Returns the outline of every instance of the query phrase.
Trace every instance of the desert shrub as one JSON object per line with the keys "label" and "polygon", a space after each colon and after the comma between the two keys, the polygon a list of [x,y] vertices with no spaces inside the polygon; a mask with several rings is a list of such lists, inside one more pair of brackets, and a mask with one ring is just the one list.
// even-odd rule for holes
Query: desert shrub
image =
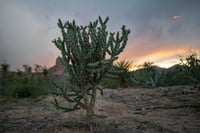
{"label": "desert shrub", "polygon": [[174,85],[192,85],[190,84],[194,83],[195,80],[191,74],[186,72],[179,72],[175,73],[172,77],[172,81],[173,79],[175,83]]}
{"label": "desert shrub", "polygon": [[41,95],[49,93],[48,92],[48,90],[46,80],[45,80],[41,78],[38,80],[30,81],[30,79],[26,78],[22,79],[24,80],[19,81],[9,89],[9,92],[7,92],[7,96],[8,95],[19,98],[22,97],[33,97],[33,98]]}
{"label": "desert shrub", "polygon": [[132,72],[130,70],[132,63],[131,61],[125,60],[120,60],[116,62],[115,62],[110,71],[105,77],[102,82],[102,85],[106,88],[108,88],[115,89],[120,87],[125,88],[130,87],[134,85],[135,85],[135,80],[133,79]]}
{"label": "desert shrub", "polygon": [[134,81],[135,80],[136,80],[138,85],[145,87],[151,87],[155,88],[156,87],[163,86],[165,83],[165,78],[164,80],[165,72],[158,67],[152,64],[155,64],[152,62],[146,62],[142,65],[140,65],[141,68],[137,70],[136,70],[132,73]]}
{"label": "desert shrub", "polygon": [[44,77],[42,74],[38,73],[26,73],[19,71],[17,72],[9,73],[7,77],[7,83],[5,93],[4,95],[9,96],[20,98],[21,97],[36,97],[41,95],[49,93],[48,92],[48,78]]}
{"label": "desert shrub", "polygon": [[185,58],[181,58],[179,64],[176,65],[173,69],[174,70],[168,70],[163,77],[165,85],[165,86],[182,85],[191,85],[200,81],[200,60],[197,54],[198,53],[191,52],[193,53],[188,54]]}
{"label": "desert shrub", "polygon": [[104,88],[117,89],[119,86],[119,80],[115,78],[104,78],[102,81],[102,85]]}
{"label": "desert shrub", "polygon": [[146,82],[148,77],[147,77],[144,69],[139,69],[137,70],[136,70],[133,72],[132,73],[133,78],[137,81],[139,82],[137,83],[141,86],[144,86],[145,82]]}
{"label": "desert shrub", "polygon": [[32,87],[26,84],[17,84],[15,87],[10,90],[11,92],[10,91],[11,96],[18,98],[23,97],[29,97],[31,95],[30,92],[30,87]]}
{"label": "desert shrub", "polygon": [[194,83],[196,83],[200,82],[200,75],[199,77],[200,73],[200,58],[197,53],[193,52],[191,53],[184,58],[185,59],[180,59],[180,64],[184,66],[184,70],[190,75],[194,78]]}
{"label": "desert shrub", "polygon": [[134,79],[138,81],[140,83],[138,84],[145,87],[147,84],[147,83],[152,75],[153,75],[154,71],[153,66],[153,62],[144,62],[143,64],[138,66],[139,69],[134,71],[132,74]]}
{"label": "desert shrub", "polygon": [[114,71],[117,73],[113,73],[117,76],[117,81],[119,82],[119,86],[123,88],[130,87],[134,85],[135,81],[133,78],[132,73],[130,70],[132,66],[132,61],[126,60],[120,60],[114,64]]}
{"label": "desert shrub", "polygon": [[33,81],[31,90],[30,91],[30,96],[33,97],[37,97],[41,95],[48,94],[49,93],[48,86],[48,80],[47,79],[42,77],[38,77],[38,79],[34,81]]}
{"label": "desert shrub", "polygon": [[191,85],[195,81],[192,75],[189,73],[185,71],[181,71],[177,70],[178,71],[168,72],[166,73],[164,77],[165,79],[165,84],[166,86],[181,85]]}
{"label": "desert shrub", "polygon": [[163,74],[161,73],[156,72],[154,73],[150,76],[147,78],[149,78],[146,82],[146,87],[151,87],[155,88],[156,87],[161,86],[165,83],[162,82],[164,82],[162,78],[163,78]]}
{"label": "desert shrub", "polygon": [[[33,74],[32,69],[31,67],[27,65],[23,65],[24,69],[24,72],[20,70],[17,70],[17,72],[9,72],[9,65],[5,63],[1,65],[1,71],[2,75],[0,78],[1,82],[0,87],[0,91],[1,95],[6,96],[19,97],[17,98],[24,97],[36,97],[48,93],[48,80],[47,75],[43,75],[42,70],[34,72]],[[42,69],[42,67],[38,67],[39,65],[36,67]],[[37,70],[39,70],[38,68]]]}

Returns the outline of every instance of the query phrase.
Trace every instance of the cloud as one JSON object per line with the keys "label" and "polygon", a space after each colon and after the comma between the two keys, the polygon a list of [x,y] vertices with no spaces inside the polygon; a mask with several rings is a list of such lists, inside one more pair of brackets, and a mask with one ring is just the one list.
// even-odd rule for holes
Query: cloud
{"label": "cloud", "polygon": [[172,16],[173,21],[174,20],[178,20],[182,18],[182,16]]}
{"label": "cloud", "polygon": [[[123,2],[119,0],[111,0],[105,3],[101,1],[87,0],[87,2],[83,3],[79,0],[75,1],[71,0],[61,0],[58,2],[54,0],[32,1],[22,0],[18,1],[8,0],[3,0],[0,5],[0,63],[4,59],[14,67],[12,68],[18,68],[23,64],[33,64],[37,63],[49,66],[54,63],[56,56],[61,54],[51,42],[55,38],[62,35],[56,25],[58,17],[65,21],[75,19],[78,24],[87,25],[89,21],[93,21],[99,16],[105,17],[109,15],[110,19],[108,26],[108,30],[115,33],[123,24],[130,28],[131,32],[127,46],[120,56],[142,62],[147,60],[160,61],[157,57],[163,57],[170,54],[165,52],[161,53],[153,54],[160,50],[167,49],[199,48],[199,36],[200,32],[198,27],[200,23],[199,9],[200,1],[191,3],[192,2],[184,0],[178,1],[171,0],[165,1],[161,1],[153,0],[146,2],[139,0],[134,1],[130,0]],[[183,21],[174,21],[177,20],[182,19],[183,16],[188,18]],[[109,6],[114,2],[115,6],[111,7]],[[167,13],[165,9],[169,9]]]}
{"label": "cloud", "polygon": [[0,62],[5,59],[10,65],[11,63],[11,70],[12,70],[16,68],[20,68],[23,64],[30,64],[28,65],[36,64],[41,63],[39,64],[48,65],[52,63],[48,63],[54,58],[56,58],[56,54],[58,53],[54,48],[53,44],[51,44],[51,39],[52,41],[53,37],[57,35],[53,28],[49,23],[44,23],[47,21],[41,21],[32,11],[25,7],[20,5],[10,5],[7,3],[5,3],[3,9],[0,9],[1,12],[0,15],[2,19],[0,21],[1,22],[0,29]]}

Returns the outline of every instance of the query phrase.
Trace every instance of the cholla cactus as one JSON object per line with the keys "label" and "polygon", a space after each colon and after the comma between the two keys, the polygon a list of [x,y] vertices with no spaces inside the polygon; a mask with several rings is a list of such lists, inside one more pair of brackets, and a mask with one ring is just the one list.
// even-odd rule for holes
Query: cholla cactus
{"label": "cholla cactus", "polygon": [[121,33],[117,32],[117,34],[113,33],[109,33],[106,29],[106,25],[109,19],[108,17],[103,21],[100,16],[96,21],[92,22],[87,26],[80,26],[76,25],[75,21],[71,22],[67,21],[64,25],[60,19],[58,21],[58,26],[60,29],[62,34],[62,38],[55,39],[53,42],[56,46],[62,53],[62,61],[64,65],[66,70],[70,75],[72,79],[72,83],[64,88],[54,85],[59,89],[54,93],[57,95],[61,95],[69,102],[74,103],[74,106],[71,108],[65,107],[59,104],[59,103],[55,98],[54,104],[58,109],[62,109],[66,111],[71,111],[82,108],[86,110],[88,119],[95,115],[93,110],[95,103],[97,90],[103,93],[102,87],[99,84],[106,73],[108,73],[113,63],[113,61],[117,59],[119,54],[122,52],[126,45],[130,31],[125,28],[125,26],[122,26]]}

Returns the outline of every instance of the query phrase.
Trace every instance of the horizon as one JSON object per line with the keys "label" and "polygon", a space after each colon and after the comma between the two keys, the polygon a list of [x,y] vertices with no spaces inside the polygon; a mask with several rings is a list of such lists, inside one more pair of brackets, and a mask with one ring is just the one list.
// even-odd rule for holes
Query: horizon
{"label": "horizon", "polygon": [[[152,61],[145,61],[143,63],[139,64],[136,65],[136,64],[133,63],[135,62],[131,63],[131,67],[128,70],[132,72],[137,70],[145,68],[143,66],[143,65],[145,62],[149,62],[154,64],[151,65],[154,66],[158,67],[162,69],[169,69],[174,66],[179,65],[181,65],[180,59],[185,59],[186,56],[193,54],[194,53],[189,53],[191,54],[188,54],[184,56],[178,56],[180,57],[184,57],[182,58],[177,59],[176,63],[170,64],[160,64],[164,66],[159,66],[161,65],[156,64]],[[10,72],[24,71],[23,65],[26,65],[32,68],[32,72],[36,72],[35,71],[34,69],[35,65],[39,65],[43,68],[51,69],[52,68],[56,66],[56,60],[55,61],[54,64],[50,66],[43,65],[39,64],[35,64],[31,65],[27,64],[23,64],[22,63],[21,68],[18,68],[14,70],[13,69],[11,70],[9,69]],[[115,62],[126,60],[124,61],[130,61],[132,60],[123,59],[119,59],[118,61],[118,59],[114,61],[113,64],[114,66]],[[12,67],[12,66],[13,65],[8,63],[4,60],[2,64],[6,64],[9,65],[9,68]],[[197,53],[198,59],[200,55],[198,54],[200,53]],[[59,57],[55,58],[57,59]]]}
{"label": "horizon", "polygon": [[[17,1],[7,0],[2,0],[0,3],[0,64],[2,64],[4,59],[11,66],[10,70],[14,70],[21,69],[23,64],[27,64],[31,66],[38,64],[43,66],[52,67],[55,63],[57,57],[61,56],[60,52],[51,41],[56,38],[61,34],[57,25],[58,18],[61,18],[62,22],[75,20],[78,25],[87,25],[89,22],[94,21],[100,16],[104,19],[107,15],[110,18],[107,27],[108,27],[108,31],[113,32],[119,31],[122,25],[125,25],[131,31],[127,45],[123,52],[120,54],[119,59],[125,59],[133,61],[133,65],[140,65],[148,61],[153,62],[157,65],[163,68],[171,67],[179,61],[180,56],[185,56],[191,51],[200,53],[199,35],[200,35],[199,25],[200,21],[200,1],[194,0],[189,1],[187,0],[147,0],[128,0],[124,1],[116,0],[103,1],[91,0],[87,0],[83,4],[81,0],[74,1],[72,0],[54,0],[32,1],[21,0]],[[116,6],[110,6],[114,2]]]}

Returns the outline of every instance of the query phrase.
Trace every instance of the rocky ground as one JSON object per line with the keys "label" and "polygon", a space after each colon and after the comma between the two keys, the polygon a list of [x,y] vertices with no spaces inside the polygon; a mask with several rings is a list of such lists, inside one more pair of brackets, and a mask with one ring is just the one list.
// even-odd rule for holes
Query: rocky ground
{"label": "rocky ground", "polygon": [[[152,89],[140,88],[116,89],[117,90],[106,89],[103,96],[98,95],[95,111],[97,115],[92,124],[87,124],[84,120],[85,111],[81,110],[69,113],[65,113],[61,111],[57,111],[52,105],[53,96],[42,96],[35,99],[26,98],[24,99],[1,99],[0,104],[0,132],[5,133],[68,133],[86,133],[90,132],[105,133],[105,132],[112,133],[200,133],[200,92],[189,86],[178,86],[176,87],[165,87]],[[63,103],[62,99],[60,99]]]}

